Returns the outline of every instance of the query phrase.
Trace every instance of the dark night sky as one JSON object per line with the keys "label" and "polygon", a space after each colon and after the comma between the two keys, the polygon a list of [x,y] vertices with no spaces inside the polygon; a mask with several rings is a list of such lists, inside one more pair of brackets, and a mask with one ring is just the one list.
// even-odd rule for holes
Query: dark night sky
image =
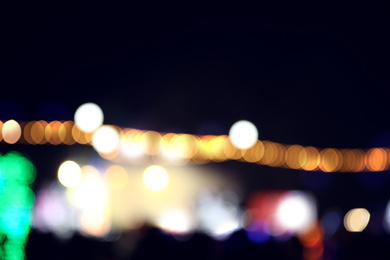
{"label": "dark night sky", "polygon": [[[290,3],[247,5],[242,4],[230,5],[165,5],[152,3],[130,4],[40,4],[32,3],[1,7],[0,94],[0,120],[14,119],[21,120],[72,120],[76,107],[86,102],[95,102],[101,106],[105,114],[105,122],[125,127],[198,134],[227,134],[231,125],[237,120],[246,119],[255,123],[259,130],[261,139],[290,144],[310,145],[319,147],[368,148],[375,146],[390,146],[390,124],[388,118],[388,98],[390,79],[390,39],[389,34],[390,22],[386,7],[369,1],[298,3]],[[308,176],[297,171],[232,162],[215,166],[232,167],[249,191],[271,188],[315,190],[324,208],[338,203],[342,208],[386,203],[390,196],[387,172],[374,175],[338,174]],[[64,155],[71,147],[40,147],[12,146],[1,144],[0,153],[16,148],[28,151],[39,166],[49,162],[40,162],[41,155],[49,156],[53,168],[60,159],[51,154]],[[42,176],[47,176],[46,169],[41,168]],[[351,185],[349,193],[344,185]],[[364,185],[361,179],[373,185]]]}

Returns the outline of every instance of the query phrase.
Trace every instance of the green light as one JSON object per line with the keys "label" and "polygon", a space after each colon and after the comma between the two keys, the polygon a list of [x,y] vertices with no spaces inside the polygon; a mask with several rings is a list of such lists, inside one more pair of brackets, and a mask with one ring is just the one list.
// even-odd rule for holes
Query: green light
{"label": "green light", "polygon": [[36,173],[35,168],[31,161],[18,152],[10,152],[3,156],[0,155],[0,259],[25,259],[25,254],[24,247],[27,240],[28,234],[31,228],[32,209],[35,198],[34,194],[30,187],[35,179]]}

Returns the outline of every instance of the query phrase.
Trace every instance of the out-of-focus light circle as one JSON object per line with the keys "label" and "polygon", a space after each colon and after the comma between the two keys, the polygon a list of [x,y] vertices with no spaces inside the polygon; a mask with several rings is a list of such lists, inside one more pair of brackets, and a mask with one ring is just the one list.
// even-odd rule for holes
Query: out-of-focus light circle
{"label": "out-of-focus light circle", "polygon": [[247,149],[252,147],[256,142],[258,138],[258,131],[255,125],[252,123],[248,121],[244,120],[240,120],[232,125],[229,132],[229,137],[231,141],[234,146],[240,149]]}
{"label": "out-of-focus light circle", "polygon": [[164,230],[174,234],[183,234],[188,233],[192,231],[193,225],[191,216],[192,215],[187,212],[182,210],[172,210],[165,212],[158,221],[157,225]]}
{"label": "out-of-focus light circle", "polygon": [[268,229],[268,223],[260,219],[259,219],[257,220],[256,220],[247,227],[246,232],[247,236],[251,242],[258,244],[263,244],[267,243],[270,238],[270,232]]}
{"label": "out-of-focus light circle", "polygon": [[344,218],[344,225],[347,231],[352,232],[361,232],[365,229],[368,224],[370,218],[370,214],[366,209],[362,208],[356,208],[347,212],[347,213]]}
{"label": "out-of-focus light circle", "polygon": [[94,133],[92,137],[92,145],[97,151],[101,153],[106,154],[110,153],[114,151],[118,148],[120,143],[120,139],[118,131],[113,127],[108,125],[106,125],[98,128]]}
{"label": "out-of-focus light circle", "polygon": [[60,165],[58,172],[58,178],[60,182],[60,183],[66,187],[71,188],[76,187],[80,183],[82,175],[81,169],[78,164],[73,161],[66,161]]}
{"label": "out-of-focus light circle", "polygon": [[148,167],[144,172],[143,177],[143,181],[146,187],[151,190],[156,191],[162,190],[163,189],[167,186],[169,181],[169,177],[167,172],[163,167],[156,165],[155,165]]}
{"label": "out-of-focus light circle", "polygon": [[308,196],[302,193],[294,192],[290,192],[281,202],[278,207],[276,214],[278,221],[282,227],[290,231],[295,232],[299,232],[304,231],[311,227],[316,217],[316,208],[314,204]]}
{"label": "out-of-focus light circle", "polygon": [[321,223],[325,234],[328,235],[333,235],[337,230],[342,222],[342,217],[341,213],[337,210],[333,210],[325,213],[321,219]]}
{"label": "out-of-focus light circle", "polygon": [[2,128],[2,132],[3,138],[6,143],[12,144],[16,143],[19,139],[21,135],[21,128],[19,124],[19,123],[14,120],[7,120],[9,121],[5,122]]}
{"label": "out-of-focus light circle", "polygon": [[85,132],[92,132],[99,128],[102,124],[104,119],[103,112],[99,106],[97,104],[93,103],[85,103],[78,108],[75,113],[74,118],[75,123],[79,129]]}

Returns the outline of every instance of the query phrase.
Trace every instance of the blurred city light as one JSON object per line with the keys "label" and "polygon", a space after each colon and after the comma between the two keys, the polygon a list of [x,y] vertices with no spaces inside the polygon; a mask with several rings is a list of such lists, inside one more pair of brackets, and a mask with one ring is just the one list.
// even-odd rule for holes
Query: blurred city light
{"label": "blurred city light", "polygon": [[64,161],[60,166],[58,170],[58,178],[61,184],[67,187],[71,188],[76,187],[80,183],[82,176],[81,170],[78,164],[73,161]]}
{"label": "blurred city light", "polygon": [[93,133],[92,140],[92,144],[96,151],[103,154],[108,154],[113,152],[119,148],[120,140],[119,134],[117,130],[112,126],[108,125],[105,125],[100,127]]}
{"label": "blurred city light", "polygon": [[344,218],[344,225],[347,231],[352,232],[361,232],[365,229],[369,222],[370,218],[370,213],[366,210],[368,209],[360,208],[355,208],[347,212]]}
{"label": "blurred city light", "polygon": [[280,203],[276,212],[276,217],[282,227],[287,230],[291,232],[303,232],[310,228],[313,224],[317,217],[316,210],[316,206],[314,201],[311,197],[306,194],[302,192],[292,191],[283,197]]}
{"label": "blurred city light", "polygon": [[229,131],[229,137],[234,146],[240,149],[247,149],[253,146],[256,142],[258,138],[258,131],[255,125],[252,123],[246,120],[240,120],[232,125]]}
{"label": "blurred city light", "polygon": [[241,221],[243,213],[238,206],[239,201],[236,194],[234,192],[226,193],[228,192],[222,193],[213,194],[206,191],[201,194],[197,204],[198,204],[196,212],[198,216],[199,222],[199,229],[205,232],[214,238],[219,240],[223,240],[228,238],[233,232],[241,228]]}
{"label": "blurred city light", "polygon": [[153,165],[145,169],[143,176],[143,181],[146,187],[151,190],[154,191],[159,191],[163,189],[167,186],[169,181],[169,177],[167,171],[162,167],[157,165]]}
{"label": "blurred city light", "polygon": [[[31,188],[36,175],[34,166],[31,161],[18,152],[9,152],[3,156],[0,155],[0,255],[2,259],[25,259],[24,247],[27,241],[28,236],[31,227],[32,209],[35,197]],[[16,125],[12,126],[6,126],[12,128]]]}
{"label": "blurred city light", "polygon": [[85,103],[78,108],[75,113],[74,118],[75,123],[79,129],[85,132],[92,132],[99,128],[102,124],[104,119],[103,112],[101,109],[97,104],[93,103]]}
{"label": "blurred city light", "polygon": [[300,234],[305,232],[313,226],[317,218],[317,208],[314,197],[310,194],[302,191],[287,191],[283,192],[273,191],[266,191],[262,192],[258,192],[251,195],[247,202],[247,206],[249,217],[249,221],[246,228],[254,225],[253,222],[260,221],[265,228],[262,228],[262,232],[269,231],[268,235],[275,237],[283,237],[290,234]]}
{"label": "blurred city light", "polygon": [[9,120],[5,122],[2,127],[2,135],[3,139],[6,143],[13,144],[17,142],[21,136],[21,128],[19,124],[19,123],[14,120]]}
{"label": "blurred city light", "polygon": [[157,222],[157,226],[166,231],[173,234],[178,234],[180,235],[187,234],[193,231],[195,227],[195,220],[192,213],[182,209],[172,209],[165,212],[164,212]]}

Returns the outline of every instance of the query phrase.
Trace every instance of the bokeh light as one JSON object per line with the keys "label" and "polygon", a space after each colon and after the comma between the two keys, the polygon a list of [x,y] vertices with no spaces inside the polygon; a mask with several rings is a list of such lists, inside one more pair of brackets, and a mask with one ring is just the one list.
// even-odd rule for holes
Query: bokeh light
{"label": "bokeh light", "polygon": [[174,234],[186,234],[193,231],[195,224],[195,220],[193,219],[193,215],[189,212],[183,209],[172,209],[165,212],[164,212],[157,222],[157,226],[161,228],[165,231]]}
{"label": "bokeh light", "polygon": [[145,169],[144,173],[143,174],[143,181],[146,187],[150,190],[155,191],[159,191],[163,189],[167,186],[169,181],[169,177],[167,172],[162,166],[156,165],[152,165]]}
{"label": "bokeh light", "polygon": [[276,217],[280,225],[285,229],[291,232],[303,232],[311,227],[316,219],[316,206],[312,198],[304,193],[296,191],[291,191],[282,199],[280,203],[276,212]]}
{"label": "bokeh light", "polygon": [[3,139],[6,143],[13,144],[17,142],[21,136],[21,128],[19,124],[19,123],[14,120],[9,120],[5,122],[2,127],[2,135]]}
{"label": "bokeh light", "polygon": [[370,214],[367,209],[363,208],[355,208],[347,212],[344,218],[344,225],[347,231],[352,232],[362,232],[366,227],[369,222],[370,218]]}
{"label": "bokeh light", "polygon": [[65,187],[72,188],[76,187],[80,183],[82,175],[81,170],[79,166],[76,162],[72,161],[64,161],[60,166],[58,170],[58,178],[61,184],[65,186]]}
{"label": "bokeh light", "polygon": [[20,153],[16,152],[10,152],[3,156],[0,155],[0,257],[3,259],[25,259],[25,253],[24,248],[31,228],[32,210],[34,203],[35,196],[31,188],[36,175],[35,168],[31,161]]}
{"label": "bokeh light", "polygon": [[118,131],[112,126],[108,125],[104,125],[104,126],[99,127],[94,133],[92,137],[92,145],[95,149],[97,151],[100,153],[107,154],[114,152],[115,150],[119,148],[120,141],[120,137]]}
{"label": "bokeh light", "polygon": [[92,132],[99,128],[102,124],[104,119],[103,112],[101,109],[97,104],[93,103],[85,103],[78,108],[75,113],[74,118],[75,123],[79,129],[85,132]]}
{"label": "bokeh light", "polygon": [[233,124],[229,131],[229,137],[231,141],[234,146],[240,149],[247,149],[251,148],[255,144],[258,139],[258,131],[255,125],[252,123],[246,120],[241,120]]}

